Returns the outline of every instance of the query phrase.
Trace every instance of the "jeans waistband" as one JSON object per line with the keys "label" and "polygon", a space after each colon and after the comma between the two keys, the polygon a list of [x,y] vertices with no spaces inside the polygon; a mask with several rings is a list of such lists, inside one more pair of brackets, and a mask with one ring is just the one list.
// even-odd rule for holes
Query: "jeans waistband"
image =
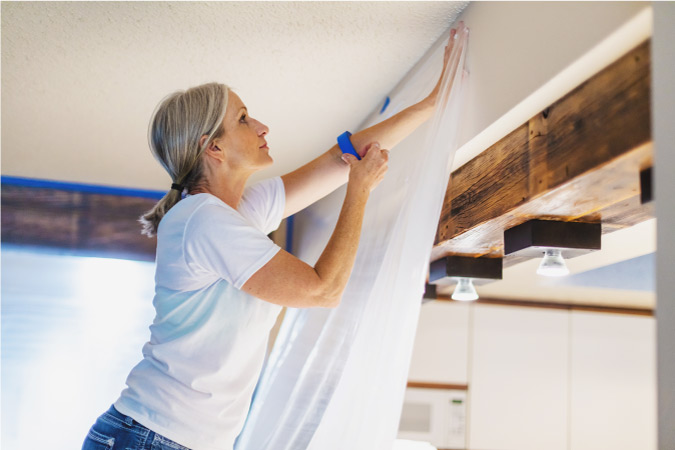
{"label": "jeans waistband", "polygon": [[121,413],[117,410],[112,405],[102,416],[103,420],[112,421],[119,425],[123,424],[132,429],[135,433],[146,434],[152,431],[147,428],[132,418]]}

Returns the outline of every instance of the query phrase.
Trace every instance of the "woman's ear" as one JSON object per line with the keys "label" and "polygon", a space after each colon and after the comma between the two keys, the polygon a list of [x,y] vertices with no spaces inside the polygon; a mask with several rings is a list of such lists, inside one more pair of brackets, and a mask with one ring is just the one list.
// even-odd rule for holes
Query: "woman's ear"
{"label": "woman's ear", "polygon": [[199,148],[202,148],[207,140],[208,140],[209,136],[209,135],[204,134],[206,135],[202,135],[199,141]]}
{"label": "woman's ear", "polygon": [[[224,161],[224,153],[215,141],[211,141],[208,145],[204,152],[207,156],[213,157],[220,161]],[[203,146],[208,136],[204,134],[200,140],[200,146]]]}

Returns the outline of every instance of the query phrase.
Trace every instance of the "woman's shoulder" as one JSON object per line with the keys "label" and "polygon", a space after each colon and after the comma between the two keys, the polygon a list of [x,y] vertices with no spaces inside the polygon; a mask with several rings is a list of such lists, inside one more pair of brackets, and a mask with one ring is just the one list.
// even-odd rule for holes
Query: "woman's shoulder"
{"label": "woman's shoulder", "polygon": [[236,216],[239,214],[228,205],[213,195],[206,193],[199,193],[201,194],[189,195],[180,201],[167,212],[160,223],[158,234],[163,231],[171,233],[179,232],[185,229],[189,223],[213,220],[214,221],[221,221],[228,217]]}
{"label": "woman's shoulder", "polygon": [[281,177],[277,176],[276,177],[265,179],[257,182],[249,186],[247,186],[243,193],[242,199],[242,203],[249,203],[264,202],[267,200],[274,200],[280,193],[284,194],[284,186]]}
{"label": "woman's shoulder", "polygon": [[281,177],[276,177],[264,180],[252,185],[245,190],[238,208],[238,211],[260,230],[267,234],[277,228],[283,217],[283,213],[285,206],[285,190]]}

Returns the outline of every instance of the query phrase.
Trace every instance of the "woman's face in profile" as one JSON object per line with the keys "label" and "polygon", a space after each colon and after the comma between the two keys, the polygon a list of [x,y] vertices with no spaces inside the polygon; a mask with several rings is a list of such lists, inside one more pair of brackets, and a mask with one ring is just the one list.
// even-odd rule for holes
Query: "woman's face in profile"
{"label": "woman's face in profile", "polygon": [[231,168],[241,168],[256,171],[271,165],[273,160],[269,154],[269,150],[265,137],[270,130],[267,126],[250,116],[245,105],[238,95],[230,90],[228,104],[223,123],[225,131],[222,137],[213,141],[225,154],[225,159]]}

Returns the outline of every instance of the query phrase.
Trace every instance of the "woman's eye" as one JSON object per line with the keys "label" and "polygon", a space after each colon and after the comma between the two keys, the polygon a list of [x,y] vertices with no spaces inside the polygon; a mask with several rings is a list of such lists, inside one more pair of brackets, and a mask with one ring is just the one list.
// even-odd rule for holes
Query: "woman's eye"
{"label": "woman's eye", "polygon": [[246,115],[242,115],[240,119],[240,122],[246,122]]}

